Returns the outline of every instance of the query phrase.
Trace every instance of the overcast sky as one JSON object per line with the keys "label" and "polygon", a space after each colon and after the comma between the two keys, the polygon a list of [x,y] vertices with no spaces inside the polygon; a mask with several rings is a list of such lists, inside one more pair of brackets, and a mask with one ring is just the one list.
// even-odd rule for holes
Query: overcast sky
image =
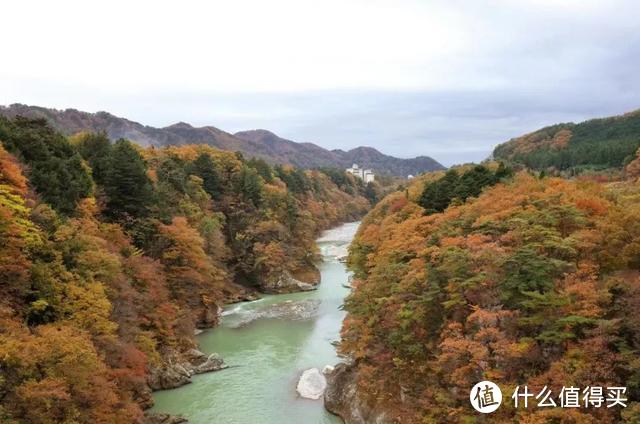
{"label": "overcast sky", "polygon": [[0,104],[22,103],[59,108],[71,107],[92,112],[103,110],[149,125],[165,126],[181,120],[196,125],[213,125],[230,132],[263,127],[295,141],[309,141],[328,148],[349,149],[364,144],[401,158],[427,154],[447,165],[485,158],[496,144],[548,124],[621,113],[640,108],[640,2],[636,0],[467,0],[419,1],[335,0],[121,1],[38,1],[22,0],[3,3],[0,36],[3,41],[0,66]]}

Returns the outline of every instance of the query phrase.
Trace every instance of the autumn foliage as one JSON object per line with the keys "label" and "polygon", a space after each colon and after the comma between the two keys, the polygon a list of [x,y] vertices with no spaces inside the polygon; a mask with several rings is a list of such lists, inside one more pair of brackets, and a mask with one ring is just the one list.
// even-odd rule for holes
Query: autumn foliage
{"label": "autumn foliage", "polygon": [[579,123],[563,123],[549,126],[536,131],[510,140],[497,146],[493,153],[494,159],[523,164],[531,169],[572,176],[576,174],[619,170],[634,158],[634,154],[640,145],[640,111],[636,110],[622,115],[590,120]]}
{"label": "autumn foliage", "polygon": [[351,179],[350,194],[337,186],[325,172],[273,167],[259,160],[246,160],[239,155],[203,146],[170,147],[165,149],[144,149],[124,139],[111,144],[104,134],[81,134],[68,139],[51,129],[44,120],[12,119],[1,118],[0,127],[0,213],[0,423],[139,423],[151,401],[147,378],[151,370],[195,347],[194,328],[215,326],[221,305],[242,299],[248,291],[261,290],[265,282],[287,272],[314,269],[317,258],[314,241],[322,228],[361,216],[371,205],[363,195],[365,187]]}
{"label": "autumn foliage", "polygon": [[630,405],[627,409],[612,408],[548,411],[533,408],[514,410],[509,398],[489,422],[607,422],[636,422],[640,392],[640,325],[637,312],[640,300],[640,184],[631,181],[606,184],[535,177],[523,172],[461,203],[453,204],[439,213],[427,213],[418,203],[422,187],[432,183],[434,177],[424,176],[405,191],[389,195],[367,215],[351,247],[349,263],[355,274],[354,291],[346,302],[347,316],[342,329],[341,352],[355,359],[360,389],[371,404],[390,412],[400,422],[432,423],[476,422],[477,416],[469,404],[469,389],[477,382],[488,379],[500,385],[508,398],[516,386],[525,384],[535,391],[546,385],[558,394],[562,386],[627,386]]}

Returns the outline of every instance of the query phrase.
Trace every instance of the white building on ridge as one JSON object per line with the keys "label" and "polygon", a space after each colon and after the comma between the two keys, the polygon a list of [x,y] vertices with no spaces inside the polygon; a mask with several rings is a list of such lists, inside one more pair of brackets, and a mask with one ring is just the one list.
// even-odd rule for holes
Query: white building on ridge
{"label": "white building on ridge", "polygon": [[375,176],[372,170],[359,168],[358,164],[353,164],[352,168],[346,168],[346,172],[351,174],[361,179],[366,183],[373,182],[375,178]]}

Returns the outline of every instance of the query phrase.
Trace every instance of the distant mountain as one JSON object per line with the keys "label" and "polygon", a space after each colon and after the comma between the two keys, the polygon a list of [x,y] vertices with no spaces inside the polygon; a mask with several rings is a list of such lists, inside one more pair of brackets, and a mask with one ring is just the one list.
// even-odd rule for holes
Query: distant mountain
{"label": "distant mountain", "polygon": [[355,163],[364,168],[371,168],[377,173],[384,173],[399,176],[416,175],[424,172],[444,169],[443,165],[430,157],[424,156],[408,159],[402,159],[386,155],[371,147],[359,147],[346,151],[338,149],[328,150],[311,143],[297,143],[280,137],[266,130],[253,130],[234,133],[235,136],[246,141],[258,143],[269,148],[269,153],[275,157],[279,157],[281,162],[288,163],[305,168],[328,166],[343,168],[349,167]]}
{"label": "distant mountain", "polygon": [[589,120],[579,123],[562,123],[546,127],[536,131],[510,140],[496,147],[493,154],[494,158],[521,163],[532,169],[546,169],[567,170],[620,168],[633,158],[640,145],[640,109],[623,115]]}
{"label": "distant mountain", "polygon": [[442,165],[430,157],[422,156],[410,159],[401,159],[386,155],[370,147],[360,147],[347,151],[325,149],[312,143],[299,143],[282,138],[266,130],[252,130],[231,134],[212,126],[195,127],[183,122],[162,128],[156,128],[115,116],[107,112],[90,113],[71,109],[61,110],[18,104],[7,106],[0,106],[0,114],[10,117],[20,115],[33,118],[45,118],[60,132],[71,135],[84,131],[105,131],[111,139],[125,138],[136,142],[144,146],[159,146],[193,144],[207,144],[225,150],[238,151],[249,157],[259,157],[272,164],[288,164],[303,168],[330,167],[346,168],[356,163],[365,168],[371,168],[377,173],[399,176],[416,175],[423,172],[444,169]]}

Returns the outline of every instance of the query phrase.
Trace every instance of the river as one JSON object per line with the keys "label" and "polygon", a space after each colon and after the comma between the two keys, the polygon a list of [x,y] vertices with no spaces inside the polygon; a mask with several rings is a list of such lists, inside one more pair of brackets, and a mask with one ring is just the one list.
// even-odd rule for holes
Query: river
{"label": "river", "polygon": [[[155,392],[153,411],[184,415],[193,424],[302,424],[341,423],[340,419],[325,411],[322,400],[309,400],[298,397],[295,388],[300,374],[306,369],[313,367],[321,369],[326,365],[334,365],[339,359],[331,342],[338,340],[341,324],[345,314],[340,308],[349,290],[342,285],[348,282],[349,274],[344,264],[335,259],[344,254],[358,227],[358,222],[345,224],[325,232],[317,241],[324,260],[320,265],[321,283],[316,291],[281,295],[265,295],[261,300],[232,305],[225,309],[219,326],[197,336],[202,352],[219,354],[231,368],[192,377],[193,383],[177,389]],[[306,300],[318,307],[310,318],[266,318],[276,305],[288,304]]]}

